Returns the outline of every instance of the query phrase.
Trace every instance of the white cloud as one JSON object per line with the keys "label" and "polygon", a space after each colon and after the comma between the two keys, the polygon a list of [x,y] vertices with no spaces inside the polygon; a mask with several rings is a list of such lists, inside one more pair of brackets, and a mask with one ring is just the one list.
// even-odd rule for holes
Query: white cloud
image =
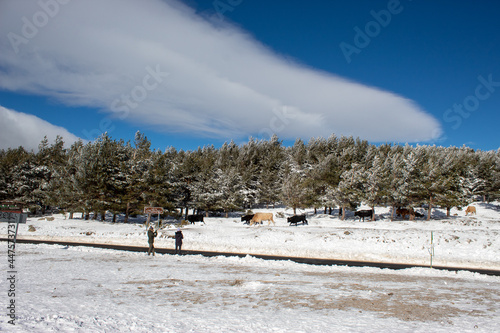
{"label": "white cloud", "polygon": [[22,146],[28,151],[32,150],[37,151],[41,141],[46,136],[51,145],[58,135],[62,137],[66,147],[68,147],[79,138],[72,134],[62,127],[56,126],[44,120],[32,115],[8,109],[0,106],[0,149],[15,148]]}
{"label": "white cloud", "polygon": [[[276,132],[280,138],[311,137],[338,135],[352,135],[373,141],[423,141],[433,139],[441,130],[440,123],[410,100],[392,93],[346,80],[337,76],[301,66],[277,55],[244,32],[229,25],[213,24],[197,15],[192,9],[175,1],[145,0],[73,1],[63,5],[53,0],[47,0],[52,6],[53,17],[47,14],[46,24],[41,18],[44,11],[38,2],[15,1],[4,2],[0,17],[0,31],[6,31],[0,42],[0,88],[55,97],[70,105],[98,107],[128,121],[151,125],[161,131],[180,132],[224,138],[241,138]],[[20,42],[14,35],[23,37],[23,16],[33,23],[35,18],[40,20],[37,34]]]}

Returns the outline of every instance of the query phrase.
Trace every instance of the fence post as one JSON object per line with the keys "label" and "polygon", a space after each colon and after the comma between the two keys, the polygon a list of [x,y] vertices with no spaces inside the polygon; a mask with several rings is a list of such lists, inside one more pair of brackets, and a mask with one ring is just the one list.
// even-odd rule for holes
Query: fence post
{"label": "fence post", "polygon": [[431,241],[429,250],[430,258],[430,268],[432,268],[434,252],[433,234],[433,231],[431,231]]}

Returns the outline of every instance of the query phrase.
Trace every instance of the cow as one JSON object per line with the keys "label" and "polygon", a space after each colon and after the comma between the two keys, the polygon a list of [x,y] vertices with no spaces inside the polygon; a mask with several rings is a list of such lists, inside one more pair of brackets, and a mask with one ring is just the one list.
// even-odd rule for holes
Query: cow
{"label": "cow", "polygon": [[267,220],[269,226],[271,223],[272,222],[274,226],[275,224],[275,223],[273,219],[273,214],[271,213],[256,213],[250,221],[250,226],[251,226],[257,223],[261,223],[263,221]]}
{"label": "cow", "polygon": [[421,213],[417,212],[414,212],[415,216],[416,217],[421,218],[425,217],[425,215]]}
{"label": "cow", "polygon": [[466,215],[467,216],[470,212],[471,216],[472,214],[476,214],[476,207],[474,206],[468,206],[465,211]]}
{"label": "cow", "polygon": [[360,210],[355,212],[354,214],[355,218],[357,216],[358,218],[359,216],[360,222],[362,217],[364,223],[364,218],[367,217],[373,218],[373,213],[374,213],[372,209],[368,210]]}
{"label": "cow", "polygon": [[397,208],[396,211],[396,215],[401,215],[403,219],[407,216],[406,215],[410,216],[411,217],[415,217],[415,213],[413,209],[411,207],[410,209],[404,208]]}
{"label": "cow", "polygon": [[196,222],[201,222],[205,223],[204,220],[204,218],[202,214],[199,214],[195,215],[189,215],[187,216],[187,220],[192,224],[194,224]]}
{"label": "cow", "polygon": [[298,226],[298,223],[307,224],[308,224],[308,222],[305,215],[304,214],[302,215],[295,215],[287,218],[287,222],[291,224],[290,225],[291,227],[293,225]]}
{"label": "cow", "polygon": [[250,214],[252,215],[245,215],[241,217],[241,221],[243,222],[244,221],[246,222],[243,224],[249,224],[250,220],[254,217],[254,214]]}

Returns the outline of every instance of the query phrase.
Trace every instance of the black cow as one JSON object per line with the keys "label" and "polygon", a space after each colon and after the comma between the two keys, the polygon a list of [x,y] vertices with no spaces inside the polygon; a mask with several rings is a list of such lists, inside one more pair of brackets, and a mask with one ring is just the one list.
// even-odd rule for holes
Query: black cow
{"label": "black cow", "polygon": [[245,221],[244,225],[245,224],[249,224],[249,222],[254,216],[254,214],[250,214],[252,215],[246,215],[241,217],[241,220],[242,222]]}
{"label": "black cow", "polygon": [[196,222],[203,222],[204,224],[204,218],[202,214],[198,214],[196,215],[189,215],[187,216],[187,220],[192,224],[194,224]]}
{"label": "black cow", "polygon": [[308,222],[305,215],[304,214],[302,215],[296,215],[287,218],[287,222],[290,223],[290,226],[293,225],[297,226],[299,224],[297,223],[308,224]]}
{"label": "black cow", "polygon": [[417,212],[413,212],[415,213],[415,217],[422,218],[424,217],[424,214]]}
{"label": "black cow", "polygon": [[354,214],[355,217],[358,216],[361,222],[361,218],[363,218],[363,222],[364,222],[364,218],[367,217],[373,218],[373,210],[359,210],[361,211],[356,211]]}

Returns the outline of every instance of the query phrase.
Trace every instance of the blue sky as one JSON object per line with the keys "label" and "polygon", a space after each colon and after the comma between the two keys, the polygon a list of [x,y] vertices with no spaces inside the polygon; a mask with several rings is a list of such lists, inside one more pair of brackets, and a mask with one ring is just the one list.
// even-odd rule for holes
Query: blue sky
{"label": "blue sky", "polygon": [[497,1],[308,1],[289,0],[143,1],[84,1],[40,0],[42,1],[0,1],[0,148],[24,146],[34,149],[44,134],[51,138],[60,133],[70,143],[78,138],[89,140],[106,130],[115,139],[133,140],[136,130],[145,133],[156,148],[195,149],[199,146],[214,144],[217,148],[225,141],[246,142],[250,136],[265,139],[274,132],[288,145],[298,137],[306,141],[311,137],[350,135],[376,143],[381,142],[462,146],[485,150],[498,149],[500,145],[498,132],[500,101],[500,23],[498,16],[500,5]]}

